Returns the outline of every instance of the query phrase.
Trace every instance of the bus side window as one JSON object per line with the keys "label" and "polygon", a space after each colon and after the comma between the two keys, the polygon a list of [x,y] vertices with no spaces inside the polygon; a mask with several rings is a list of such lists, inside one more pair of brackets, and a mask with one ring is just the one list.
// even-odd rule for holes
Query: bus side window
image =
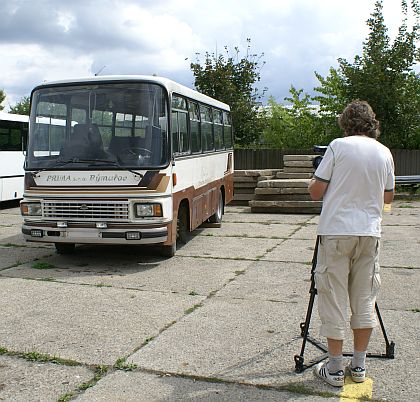
{"label": "bus side window", "polygon": [[232,137],[232,130],[231,117],[229,113],[227,112],[223,112],[223,125],[224,141],[226,148],[231,148],[233,144]]}
{"label": "bus side window", "polygon": [[200,121],[200,115],[199,111],[198,104],[190,101],[188,103],[189,115],[189,119],[191,139],[191,149],[192,153],[201,153],[201,144]]}
{"label": "bus side window", "polygon": [[173,153],[185,154],[189,152],[190,148],[190,144],[188,128],[188,116],[187,103],[185,98],[175,95],[174,95],[172,99],[172,133],[173,149]]}
{"label": "bus side window", "polygon": [[178,119],[178,113],[175,111],[173,111],[171,117],[171,125],[172,145],[172,151],[174,154],[179,153],[179,140]]}
{"label": "bus side window", "polygon": [[224,149],[223,130],[222,112],[220,110],[214,109],[213,110],[214,132],[214,138],[215,146],[216,150],[219,150]]}
{"label": "bus side window", "polygon": [[211,108],[200,104],[201,127],[203,151],[210,151],[214,149],[213,126]]}

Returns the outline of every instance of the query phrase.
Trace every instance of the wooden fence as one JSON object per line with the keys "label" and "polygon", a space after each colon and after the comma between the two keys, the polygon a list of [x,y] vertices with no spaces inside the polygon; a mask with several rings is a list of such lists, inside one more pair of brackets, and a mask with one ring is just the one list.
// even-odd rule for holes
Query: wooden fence
{"label": "wooden fence", "polygon": [[[235,170],[270,169],[279,169],[283,168],[283,156],[292,154],[296,155],[301,154],[314,154],[314,150],[293,150],[271,149],[235,149],[234,154],[234,162]],[[394,158],[395,168],[395,173],[400,176],[405,175],[420,175],[420,150],[391,150]]]}

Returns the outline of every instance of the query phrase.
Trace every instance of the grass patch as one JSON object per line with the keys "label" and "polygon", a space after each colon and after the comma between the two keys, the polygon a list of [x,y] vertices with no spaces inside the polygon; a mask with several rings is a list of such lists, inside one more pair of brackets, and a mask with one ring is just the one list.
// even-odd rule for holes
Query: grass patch
{"label": "grass patch", "polygon": [[96,367],[94,376],[91,380],[81,384],[78,388],[78,390],[83,391],[94,386],[107,372],[108,371],[108,367],[104,365],[100,365]]}
{"label": "grass patch", "polygon": [[245,270],[236,270],[238,271],[234,271],[234,273],[236,276],[243,275],[245,274]]}
{"label": "grass patch", "polygon": [[19,353],[10,353],[16,355],[17,355],[29,361],[35,362],[46,363],[51,363],[61,365],[72,366],[76,366],[80,364],[76,362],[68,359],[63,359],[59,357],[46,354],[39,353],[35,351],[31,351],[33,352]]}
{"label": "grass patch", "polygon": [[196,310],[197,308],[202,307],[203,304],[201,303],[197,304],[196,304],[190,308],[184,311],[186,312],[183,313],[187,314],[190,314]]}
{"label": "grass patch", "polygon": [[413,309],[409,310],[416,313],[420,313],[420,308],[415,308]]}
{"label": "grass patch", "polygon": [[58,402],[67,402],[71,400],[75,394],[73,393],[67,393],[59,397]]}
{"label": "grass patch", "polygon": [[37,262],[33,264],[32,263],[32,268],[35,269],[44,270],[48,269],[52,269],[56,268],[56,266],[50,263],[44,262]]}
{"label": "grass patch", "polygon": [[126,358],[122,357],[122,358],[117,359],[116,363],[114,364],[114,368],[118,370],[127,371],[132,371],[136,369],[137,367],[137,365],[132,363],[127,363]]}
{"label": "grass patch", "polygon": [[192,296],[196,296],[199,294],[195,291],[193,290],[189,292],[189,295]]}
{"label": "grass patch", "polygon": [[0,246],[5,247],[12,248],[10,247],[19,248],[24,248],[28,247],[26,245],[22,245],[10,243],[3,243],[5,244],[0,244]]}

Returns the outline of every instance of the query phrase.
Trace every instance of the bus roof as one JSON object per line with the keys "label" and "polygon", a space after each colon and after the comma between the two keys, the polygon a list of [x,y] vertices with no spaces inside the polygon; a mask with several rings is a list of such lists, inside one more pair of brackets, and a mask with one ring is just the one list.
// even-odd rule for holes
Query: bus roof
{"label": "bus roof", "polygon": [[63,80],[46,82],[36,87],[34,90],[50,86],[71,85],[99,83],[126,82],[146,82],[159,84],[166,88],[169,93],[176,93],[180,95],[183,95],[225,110],[230,110],[229,105],[201,93],[178,83],[167,78],[155,76],[141,75],[106,75],[104,76],[98,76]]}
{"label": "bus roof", "polygon": [[0,120],[9,121],[25,122],[29,122],[29,116],[25,115],[15,114],[3,112],[0,111]]}

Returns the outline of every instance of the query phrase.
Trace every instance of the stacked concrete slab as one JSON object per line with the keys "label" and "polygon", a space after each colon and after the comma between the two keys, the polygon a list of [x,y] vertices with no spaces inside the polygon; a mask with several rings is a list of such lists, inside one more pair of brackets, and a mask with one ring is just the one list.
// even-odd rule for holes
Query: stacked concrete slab
{"label": "stacked concrete slab", "polygon": [[312,161],[315,155],[284,155],[284,167],[283,171],[277,173],[275,178],[260,180],[255,189],[255,196],[249,203],[252,212],[277,213],[319,213],[321,209],[322,201],[312,201],[309,195],[307,188],[310,180],[314,172]]}
{"label": "stacked concrete slab", "polygon": [[234,175],[234,199],[230,205],[241,205],[248,206],[250,201],[255,198],[255,190],[257,186],[259,181],[264,181],[268,180],[275,179],[277,174],[282,171],[279,169],[271,169],[269,170],[266,169],[262,170],[235,170]]}

